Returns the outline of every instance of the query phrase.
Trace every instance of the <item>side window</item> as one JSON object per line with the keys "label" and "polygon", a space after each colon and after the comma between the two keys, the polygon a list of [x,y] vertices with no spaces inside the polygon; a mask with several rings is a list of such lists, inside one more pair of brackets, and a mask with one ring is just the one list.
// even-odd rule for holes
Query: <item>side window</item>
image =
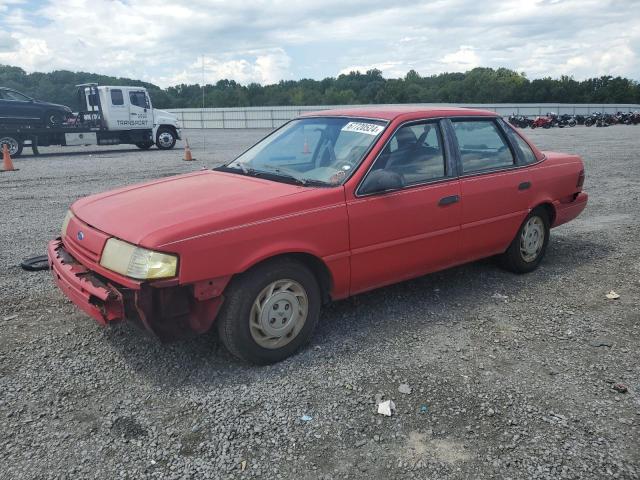
{"label": "side window", "polygon": [[453,126],[460,150],[463,173],[468,173],[510,166],[514,165],[514,158],[506,141],[493,120],[476,120],[466,121],[452,120]]}
{"label": "side window", "polygon": [[110,91],[111,93],[111,97],[112,105],[117,106],[125,105],[124,104],[124,100],[122,90],[118,89],[115,89]]}
{"label": "side window", "polygon": [[446,166],[440,129],[438,124],[434,122],[429,122],[403,126],[395,133],[376,161],[372,168],[372,173],[383,170],[398,175],[404,186],[421,183],[446,177]]}
{"label": "side window", "polygon": [[129,91],[130,100],[131,104],[143,108],[149,108],[149,104],[145,92],[141,91]]}

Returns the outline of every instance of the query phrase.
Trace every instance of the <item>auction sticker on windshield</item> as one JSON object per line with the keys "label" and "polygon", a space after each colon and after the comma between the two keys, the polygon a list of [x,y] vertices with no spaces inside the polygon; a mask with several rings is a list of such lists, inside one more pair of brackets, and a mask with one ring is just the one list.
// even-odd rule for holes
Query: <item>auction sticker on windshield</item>
{"label": "auction sticker on windshield", "polygon": [[379,125],[371,123],[361,122],[348,122],[342,129],[342,131],[350,132],[354,132],[367,134],[375,136],[384,130],[384,126]]}

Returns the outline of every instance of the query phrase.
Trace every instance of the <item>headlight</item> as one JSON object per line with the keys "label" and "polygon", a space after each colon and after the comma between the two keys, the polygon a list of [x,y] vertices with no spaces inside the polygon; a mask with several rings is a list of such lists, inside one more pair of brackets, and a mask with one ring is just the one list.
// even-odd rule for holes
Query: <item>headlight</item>
{"label": "headlight", "polygon": [[61,230],[61,238],[64,238],[66,235],[67,228],[70,221],[74,216],[70,209],[68,210],[63,221],[62,227]]}
{"label": "headlight", "polygon": [[110,270],[128,277],[140,280],[166,278],[176,276],[178,256],[153,251],[133,245],[115,238],[110,238],[106,243],[101,256],[100,265]]}

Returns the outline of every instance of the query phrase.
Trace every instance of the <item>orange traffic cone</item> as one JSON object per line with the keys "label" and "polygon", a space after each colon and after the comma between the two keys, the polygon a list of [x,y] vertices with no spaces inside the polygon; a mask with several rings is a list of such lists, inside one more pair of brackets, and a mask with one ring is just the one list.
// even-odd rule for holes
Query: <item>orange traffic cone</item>
{"label": "orange traffic cone", "polygon": [[189,144],[187,139],[185,139],[184,162],[185,161],[192,161],[196,160],[192,157],[192,152],[191,152]]}
{"label": "orange traffic cone", "polygon": [[306,136],[304,140],[303,150],[302,154],[311,154],[308,142]]}
{"label": "orange traffic cone", "polygon": [[9,151],[7,143],[3,144],[3,167],[1,171],[14,171],[18,170],[14,167]]}

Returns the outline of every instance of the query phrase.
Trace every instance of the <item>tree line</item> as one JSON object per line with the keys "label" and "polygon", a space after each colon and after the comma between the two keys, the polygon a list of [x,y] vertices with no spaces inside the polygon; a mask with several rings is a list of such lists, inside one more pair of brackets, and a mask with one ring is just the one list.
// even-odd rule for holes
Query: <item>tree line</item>
{"label": "tree line", "polygon": [[[223,80],[204,86],[206,107],[235,107],[260,106],[414,103],[640,103],[640,82],[617,76],[601,76],[578,81],[571,77],[528,79],[525,74],[504,68],[478,68],[463,72],[422,76],[412,69],[403,78],[391,79],[383,78],[381,70],[356,71],[322,79],[283,80],[275,84],[265,85],[254,83],[243,85],[233,80]],[[91,73],[60,70],[47,73],[36,72],[28,73],[18,67],[0,65],[0,86],[16,89],[32,97],[77,108],[76,84],[96,82],[102,85],[129,85],[146,87],[150,93],[154,106],[158,108],[197,108],[202,106],[202,87],[198,84],[182,84],[163,89],[150,83],[132,79],[107,76]]]}

